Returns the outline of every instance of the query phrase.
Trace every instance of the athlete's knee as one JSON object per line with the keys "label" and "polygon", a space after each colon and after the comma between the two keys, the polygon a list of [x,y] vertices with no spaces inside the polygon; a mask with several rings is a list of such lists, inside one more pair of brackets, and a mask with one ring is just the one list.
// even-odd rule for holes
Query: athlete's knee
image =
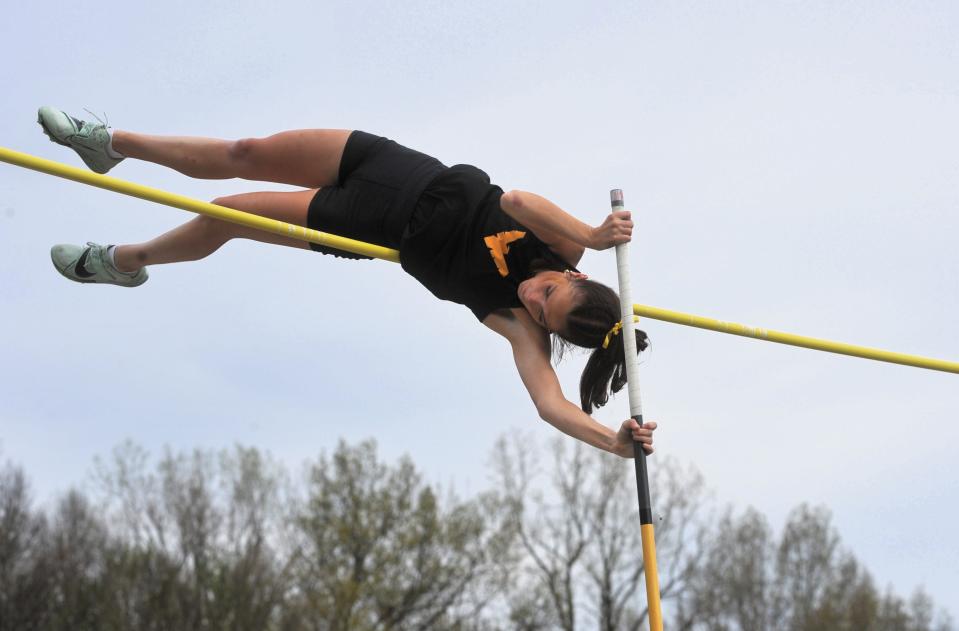
{"label": "athlete's knee", "polygon": [[[207,240],[228,240],[234,237],[234,224],[212,217],[204,215],[200,215],[192,220],[194,230]],[[213,204],[230,208],[230,197],[222,197],[212,200]]]}
{"label": "athlete's knee", "polygon": [[254,164],[261,144],[262,140],[258,138],[242,138],[231,142],[228,149],[228,154],[231,162],[239,166],[248,166]]}

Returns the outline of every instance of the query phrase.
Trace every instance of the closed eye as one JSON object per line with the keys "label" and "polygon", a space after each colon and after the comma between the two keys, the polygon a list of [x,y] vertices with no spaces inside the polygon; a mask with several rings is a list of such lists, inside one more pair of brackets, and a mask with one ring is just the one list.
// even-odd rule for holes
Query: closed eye
{"label": "closed eye", "polygon": [[[544,302],[548,300],[553,290],[553,287],[548,287],[545,292],[544,297]],[[540,320],[544,327],[548,327],[545,320],[545,312],[542,308],[541,311]]]}

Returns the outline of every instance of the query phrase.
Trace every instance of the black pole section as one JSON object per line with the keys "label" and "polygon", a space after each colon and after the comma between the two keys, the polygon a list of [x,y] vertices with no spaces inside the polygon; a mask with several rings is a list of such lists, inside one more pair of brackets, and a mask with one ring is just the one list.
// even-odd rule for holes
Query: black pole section
{"label": "black pole section", "polygon": [[[652,517],[651,500],[648,481],[648,475],[646,459],[647,455],[639,442],[634,442],[633,445],[640,519],[641,525],[652,524]],[[631,417],[639,423],[640,427],[644,426],[642,414]]]}

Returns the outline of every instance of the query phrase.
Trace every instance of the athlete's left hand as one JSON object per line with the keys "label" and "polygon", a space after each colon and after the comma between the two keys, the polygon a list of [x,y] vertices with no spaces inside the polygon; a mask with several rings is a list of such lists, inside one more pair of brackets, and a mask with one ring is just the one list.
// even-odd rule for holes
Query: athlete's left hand
{"label": "athlete's left hand", "polygon": [[616,436],[616,441],[614,449],[614,453],[626,458],[634,458],[633,443],[639,441],[647,455],[651,455],[654,451],[653,444],[653,432],[657,427],[657,423],[653,421],[646,422],[640,427],[638,422],[634,419],[627,419],[622,425]]}
{"label": "athlete's left hand", "polygon": [[587,246],[595,250],[603,250],[630,241],[633,225],[630,211],[618,210],[609,214],[602,224],[591,229],[589,242]]}

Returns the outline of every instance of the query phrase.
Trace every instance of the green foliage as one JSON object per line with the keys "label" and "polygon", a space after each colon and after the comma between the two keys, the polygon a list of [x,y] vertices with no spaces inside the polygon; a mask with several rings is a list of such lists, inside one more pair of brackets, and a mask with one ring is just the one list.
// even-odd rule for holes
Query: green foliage
{"label": "green foliage", "polygon": [[[33,507],[24,473],[10,465],[0,468],[0,631],[228,630],[233,631],[366,631],[424,629],[471,631],[581,629],[636,630],[646,627],[645,595],[631,463],[601,453],[555,444],[552,476],[544,486],[536,480],[540,467],[527,439],[501,440],[494,454],[495,490],[464,501],[425,482],[408,457],[391,464],[379,460],[373,440],[339,447],[310,465],[305,485],[292,484],[283,468],[258,450],[240,447],[219,453],[167,453],[153,466],[143,449],[124,443],[98,466],[96,495],[67,492],[48,514]],[[921,589],[907,599],[877,590],[870,575],[842,546],[827,509],[802,505],[794,510],[778,537],[760,512],[726,510],[716,519],[706,519],[707,497],[701,474],[660,456],[653,476],[661,591],[668,628],[685,630],[886,631],[950,631],[951,621]]]}
{"label": "green foliage", "polygon": [[49,537],[45,518],[32,510],[27,484],[23,472],[8,465],[0,470],[0,631],[39,629],[49,618],[48,604],[50,585],[49,572],[51,568],[46,550]]}
{"label": "green foliage", "polygon": [[377,461],[375,445],[371,440],[352,448],[342,443],[330,459],[324,457],[312,468],[308,501],[296,521],[301,539],[300,554],[295,565],[297,593],[294,606],[316,613],[324,622],[315,628],[335,630],[460,628],[470,622],[485,603],[483,597],[466,587],[478,587],[496,576],[496,555],[506,535],[484,508],[487,498],[461,503],[450,497],[444,510],[433,489],[424,483],[407,457],[391,468]]}

